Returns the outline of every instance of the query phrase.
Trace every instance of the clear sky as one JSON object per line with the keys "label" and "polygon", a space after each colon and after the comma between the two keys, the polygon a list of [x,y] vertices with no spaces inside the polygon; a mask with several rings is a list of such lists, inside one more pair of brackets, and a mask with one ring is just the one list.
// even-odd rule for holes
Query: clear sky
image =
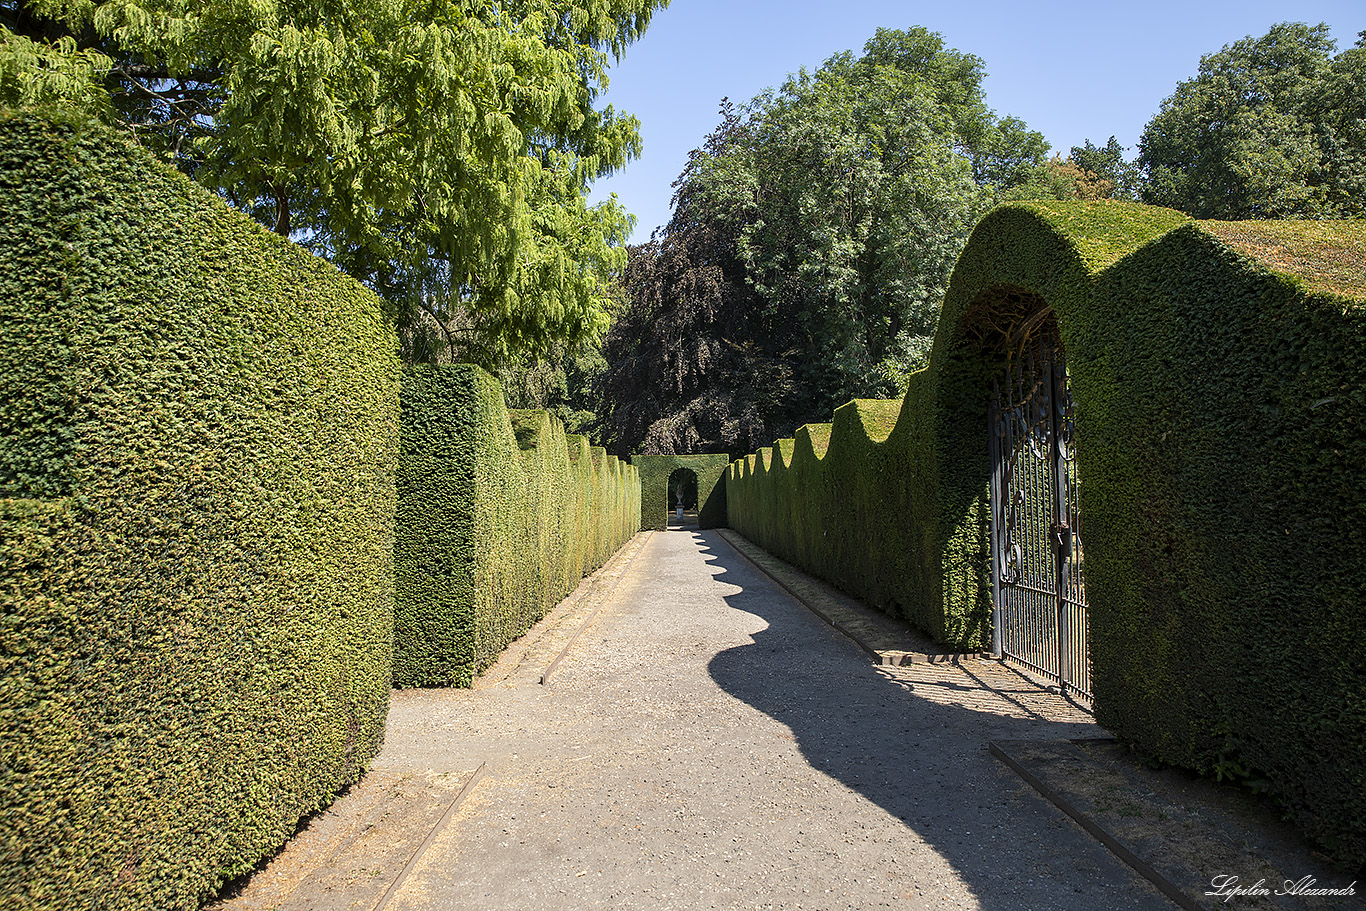
{"label": "clear sky", "polygon": [[1196,75],[1200,57],[1248,35],[1260,36],[1278,21],[1327,22],[1340,51],[1352,46],[1366,26],[1366,0],[1184,0],[1150,0],[1146,3],[1062,0],[1041,3],[953,0],[926,3],[862,0],[673,0],[671,7],[656,13],[647,32],[610,71],[609,91],[602,100],[641,119],[644,148],[642,157],[594,187],[594,201],[614,192],[638,221],[632,240],[640,243],[668,219],[672,184],[694,150],[717,123],[721,98],[743,103],[802,67],[814,69],[835,52],[860,49],[879,27],[906,29],[919,25],[941,34],[948,46],[984,59],[986,101],[1000,115],[1018,116],[1062,154],[1088,139],[1101,146],[1114,134],[1131,156],[1144,127],[1179,81]]}

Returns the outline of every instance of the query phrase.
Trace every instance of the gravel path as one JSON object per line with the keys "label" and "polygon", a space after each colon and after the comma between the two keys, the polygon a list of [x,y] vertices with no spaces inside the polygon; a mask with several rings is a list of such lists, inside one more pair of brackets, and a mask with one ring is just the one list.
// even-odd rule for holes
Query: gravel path
{"label": "gravel path", "polygon": [[1171,908],[1167,901],[987,754],[987,740],[1103,736],[1088,717],[988,661],[882,668],[754,569],[714,532],[678,529],[653,534],[546,687],[523,672],[471,691],[416,690],[394,693],[386,745],[371,774],[383,780],[460,778],[483,764],[486,772],[420,855],[384,911],[647,909],[1085,909]]}

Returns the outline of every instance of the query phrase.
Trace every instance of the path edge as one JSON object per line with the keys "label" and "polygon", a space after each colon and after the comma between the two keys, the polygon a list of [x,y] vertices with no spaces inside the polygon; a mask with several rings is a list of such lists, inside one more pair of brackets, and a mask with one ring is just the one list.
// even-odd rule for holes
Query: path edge
{"label": "path edge", "polygon": [[404,868],[375,906],[373,911],[383,911],[393,897],[407,880],[436,837],[446,826],[454,814],[486,771],[486,763],[481,763],[479,767],[474,771],[439,820],[432,828],[423,842],[410,858]]}
{"label": "path edge", "polygon": [[1168,879],[1126,847],[1116,838],[1068,801],[1060,794],[1013,757],[996,741],[988,741],[988,751],[1009,768],[1047,800],[1069,817],[1116,856],[1152,884],[1166,897],[1187,911],[1202,911],[1201,907]]}
{"label": "path edge", "polygon": [[[956,663],[965,658],[991,657],[979,651],[934,653],[908,650],[880,649],[865,640],[854,630],[798,592],[782,577],[786,572],[799,573],[799,569],[790,566],[733,530],[726,528],[715,530],[732,550],[754,569],[777,585],[795,600],[851,641],[871,658],[875,664],[886,666],[905,666],[918,663]],[[747,551],[752,548],[759,551],[779,565],[780,571],[776,573],[761,564]]]}

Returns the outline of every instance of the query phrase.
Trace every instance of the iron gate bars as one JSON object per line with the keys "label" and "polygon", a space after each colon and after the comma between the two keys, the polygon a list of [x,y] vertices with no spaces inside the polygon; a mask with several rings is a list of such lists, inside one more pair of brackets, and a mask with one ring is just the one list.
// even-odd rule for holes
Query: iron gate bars
{"label": "iron gate bars", "polygon": [[1086,603],[1082,580],[1083,553],[1076,493],[1078,484],[1071,399],[1063,354],[1055,326],[1044,325],[1019,350],[1003,376],[995,381],[989,414],[991,543],[993,572],[992,654],[1018,663],[1057,682],[1063,690],[1091,699]]}

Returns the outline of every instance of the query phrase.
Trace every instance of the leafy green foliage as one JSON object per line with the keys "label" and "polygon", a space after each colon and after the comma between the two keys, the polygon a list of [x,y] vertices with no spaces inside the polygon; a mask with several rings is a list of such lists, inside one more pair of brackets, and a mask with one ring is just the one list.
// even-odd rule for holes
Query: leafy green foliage
{"label": "leafy green foliage", "polygon": [[396,686],[467,686],[505,647],[539,620],[587,574],[608,560],[639,528],[640,484],[638,472],[578,436],[566,436],[561,424],[543,411],[505,409],[503,392],[492,377],[473,365],[411,367],[403,376],[402,451],[397,481],[398,501],[395,540],[395,597],[394,682]]}
{"label": "leafy green foliage", "polygon": [[1083,147],[1073,147],[1065,160],[1058,154],[1040,166],[1020,169],[1018,181],[1003,194],[1003,198],[1014,201],[1039,200],[1073,200],[1092,201],[1106,199],[1135,200],[1139,178],[1137,164],[1123,160],[1123,148],[1112,135],[1105,148],[1097,148],[1088,139]]}
{"label": "leafy green foliage", "polygon": [[1011,188],[1005,195],[1009,201],[1042,200],[1093,200],[1108,197],[1112,189],[1109,183],[1077,166],[1071,159],[1065,160],[1056,155],[1040,167],[1030,172],[1025,181]]}
{"label": "leafy green foliage", "polygon": [[1228,220],[1295,217],[1324,218],[1359,217],[1366,211],[1366,32],[1356,46],[1336,56],[1327,26],[1282,23],[1260,38],[1247,37],[1201,59],[1198,76],[1180,84],[1143,131],[1138,162],[1144,171],[1143,200],[1181,210],[1196,217]]}
{"label": "leafy green foliage", "polygon": [[611,330],[603,350],[608,366],[602,382],[607,435],[620,455],[639,449],[652,454],[716,450],[761,439],[772,415],[790,407],[791,387],[780,364],[765,356],[753,339],[764,327],[737,253],[735,225],[716,219],[705,198],[683,185],[676,197],[670,235],[633,248],[622,282],[631,301]]}
{"label": "leafy green foliage", "polygon": [[392,533],[400,374],[393,333],[374,294],[289,242],[269,233],[106,130],[5,112],[0,113],[0,340],[7,354],[0,371],[0,810],[5,822],[0,864],[0,907],[47,910],[77,908],[190,909],[287,840],[301,817],[320,808],[360,775],[381,746],[388,700],[392,609]]}
{"label": "leafy green foliage", "polygon": [[1124,160],[1124,149],[1112,134],[1104,147],[1097,147],[1087,139],[1082,147],[1072,147],[1068,157],[1069,162],[1082,171],[1090,182],[1096,185],[1095,195],[1081,195],[1082,199],[1105,198],[1128,200],[1137,200],[1140,180],[1140,171],[1138,163]]}
{"label": "leafy green foliage", "polygon": [[673,216],[662,237],[633,249],[624,282],[630,305],[608,339],[606,396],[619,452],[743,451],[852,396],[892,392],[908,371],[924,361],[947,276],[971,226],[994,200],[1041,166],[1048,145],[1016,118],[999,119],[984,105],[980,59],[945,47],[940,37],[923,29],[878,31],[858,57],[848,51],[831,57],[815,72],[803,71],[739,109],[723,105],[721,123],[691,159],[676,185]]}
{"label": "leafy green foliage", "polygon": [[546,410],[564,425],[567,434],[587,436],[596,446],[600,444],[602,427],[597,412],[597,392],[607,369],[607,362],[598,348],[586,346],[575,352],[554,354],[542,359],[521,358],[502,367],[497,376],[510,409]]}
{"label": "leafy green foliage", "polygon": [[1366,589],[1366,431],[1366,296],[1350,271],[1366,254],[1366,237],[1355,222],[1196,223],[1176,212],[1122,203],[1051,202],[1001,206],[979,224],[954,270],[929,367],[912,376],[894,428],[883,440],[895,402],[853,402],[836,411],[834,425],[814,425],[732,464],[727,479],[729,524],[763,547],[920,626],[944,644],[970,649],[986,644],[991,596],[986,426],[989,389],[1004,360],[1006,331],[1035,315],[1055,317],[1065,345],[1074,401],[1090,644],[1097,719],[1149,757],[1200,771],[1252,777],[1264,783],[1304,830],[1352,868],[1366,861],[1366,621],[1359,594]]}
{"label": "leafy green foliage", "polygon": [[[927,428],[912,428],[929,387],[924,370],[910,376],[905,409],[900,400],[854,400],[835,410],[833,424],[804,424],[795,434],[732,464],[726,480],[729,525],[776,555],[834,583],[859,598],[932,633],[940,641],[967,648],[979,645],[983,619],[981,606],[952,603],[940,589],[940,521],[931,484],[932,437]],[[965,570],[959,566],[942,581],[958,586]]]}
{"label": "leafy green foliage", "polygon": [[593,107],[611,54],[620,55],[666,0],[476,2],[379,0],[195,5],[178,0],[67,3],[62,0],[0,0],[0,103],[57,103],[92,110],[124,125],[132,136],[279,233],[296,237],[389,300],[401,327],[419,335],[412,360],[436,342],[455,355],[493,364],[516,352],[536,354],[554,342],[594,340],[606,329],[607,280],[622,265],[629,218],[614,200],[589,208],[584,188],[640,151],[635,119]]}

